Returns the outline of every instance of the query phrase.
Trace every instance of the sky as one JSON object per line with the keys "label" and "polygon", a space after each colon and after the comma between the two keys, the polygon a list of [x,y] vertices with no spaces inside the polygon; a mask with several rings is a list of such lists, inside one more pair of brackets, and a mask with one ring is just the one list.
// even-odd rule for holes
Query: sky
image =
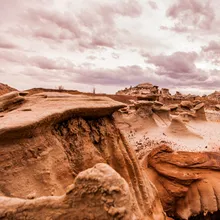
{"label": "sky", "polygon": [[0,0],[0,82],[5,83],[20,90],[36,87],[55,88],[62,85],[66,89],[75,89],[81,91],[92,92],[94,87],[98,93],[113,93],[126,87],[134,86],[140,83],[148,82],[163,88],[168,88],[173,92],[177,90],[183,93],[200,94],[207,94],[220,89],[220,7],[219,0],[157,0],[153,1],[143,0]]}

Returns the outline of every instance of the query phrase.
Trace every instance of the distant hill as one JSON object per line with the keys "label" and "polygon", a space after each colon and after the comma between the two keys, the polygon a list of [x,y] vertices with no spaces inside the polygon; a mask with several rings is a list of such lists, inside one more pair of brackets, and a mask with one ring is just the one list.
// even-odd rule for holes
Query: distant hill
{"label": "distant hill", "polygon": [[0,83],[0,95],[2,95],[8,93],[12,91],[16,91],[16,89],[11,87],[6,84]]}

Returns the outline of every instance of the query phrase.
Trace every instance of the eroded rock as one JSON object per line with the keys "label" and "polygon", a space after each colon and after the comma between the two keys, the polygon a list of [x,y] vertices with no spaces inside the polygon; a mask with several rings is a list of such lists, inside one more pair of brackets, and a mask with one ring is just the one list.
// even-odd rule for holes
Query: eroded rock
{"label": "eroded rock", "polygon": [[19,92],[14,91],[16,92],[11,92],[3,95],[1,96],[0,97],[0,112],[2,112],[6,110],[11,110],[16,108],[17,106],[18,105],[24,101],[25,99],[19,95]]}
{"label": "eroded rock", "polygon": [[151,179],[157,188],[165,210],[170,216],[175,216],[185,220],[192,216],[198,215],[201,213],[205,215],[209,212],[211,213],[216,212],[220,209],[220,153],[206,152],[201,153],[197,152],[174,152],[170,147],[163,145],[151,151],[151,152],[148,156],[148,166],[154,173],[153,178]]}
{"label": "eroded rock", "polygon": [[[99,219],[102,214],[104,219],[154,219],[163,220],[165,216],[156,190],[140,167],[134,152],[128,144],[124,137],[115,125],[111,114],[125,105],[105,97],[97,97],[47,93],[38,95],[29,96],[21,107],[11,112],[6,112],[1,120],[0,129],[0,152],[1,158],[0,162],[1,190],[0,194],[9,197],[28,198],[34,191],[36,198],[30,201],[20,199],[4,198],[4,204],[0,212],[3,217],[6,212],[13,217],[16,212],[16,218],[27,216],[31,219],[40,219],[38,212],[55,220],[58,213],[58,219],[70,219],[74,216],[79,219],[83,216],[89,219]],[[88,171],[98,163],[106,163],[114,169],[115,173],[105,167],[94,173],[94,169]],[[74,182],[74,186],[70,193],[63,197],[66,187]],[[107,190],[108,186],[113,186],[117,179],[121,189],[114,188]],[[87,190],[92,192],[98,190],[97,195],[87,194]],[[99,201],[103,194],[106,189],[106,197]],[[31,111],[21,111],[21,109],[28,109],[31,105]],[[107,194],[113,189],[113,196]],[[96,182],[102,188],[96,188]],[[84,175],[83,171],[87,172],[88,176]],[[81,210],[76,208],[82,206]],[[11,206],[16,208],[11,210]],[[109,171],[110,176],[106,175]],[[77,191],[73,190],[78,187]],[[47,196],[44,198],[38,197]],[[131,212],[128,207],[131,207]]]}

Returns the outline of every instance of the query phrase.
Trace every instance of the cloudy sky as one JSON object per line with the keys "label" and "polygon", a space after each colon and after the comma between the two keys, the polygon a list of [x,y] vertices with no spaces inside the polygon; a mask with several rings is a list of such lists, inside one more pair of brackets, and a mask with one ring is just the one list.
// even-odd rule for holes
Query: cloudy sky
{"label": "cloudy sky", "polygon": [[74,89],[91,92],[94,86],[98,92],[113,93],[120,89],[145,82],[150,82],[156,85],[187,93],[207,93],[220,89],[220,7],[219,0],[157,0],[153,1],[143,0],[0,0],[0,82],[8,84],[20,90],[35,87],[43,87],[54,88],[60,85],[67,89]]}

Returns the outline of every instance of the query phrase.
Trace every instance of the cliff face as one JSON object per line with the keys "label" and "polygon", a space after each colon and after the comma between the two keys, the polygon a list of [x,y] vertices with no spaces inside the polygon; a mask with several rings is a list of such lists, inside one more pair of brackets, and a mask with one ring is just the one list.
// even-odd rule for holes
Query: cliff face
{"label": "cliff face", "polygon": [[[104,97],[96,98],[92,97],[51,93],[45,93],[25,98],[24,104],[18,106],[12,111],[2,113],[0,129],[0,153],[1,157],[0,166],[0,195],[0,215],[3,219],[7,217],[33,219],[44,219],[48,218],[59,219],[165,219],[162,207],[155,188],[151,183],[140,167],[133,151],[115,125],[111,114],[124,105]],[[18,197],[23,199],[9,198],[11,197]]]}

